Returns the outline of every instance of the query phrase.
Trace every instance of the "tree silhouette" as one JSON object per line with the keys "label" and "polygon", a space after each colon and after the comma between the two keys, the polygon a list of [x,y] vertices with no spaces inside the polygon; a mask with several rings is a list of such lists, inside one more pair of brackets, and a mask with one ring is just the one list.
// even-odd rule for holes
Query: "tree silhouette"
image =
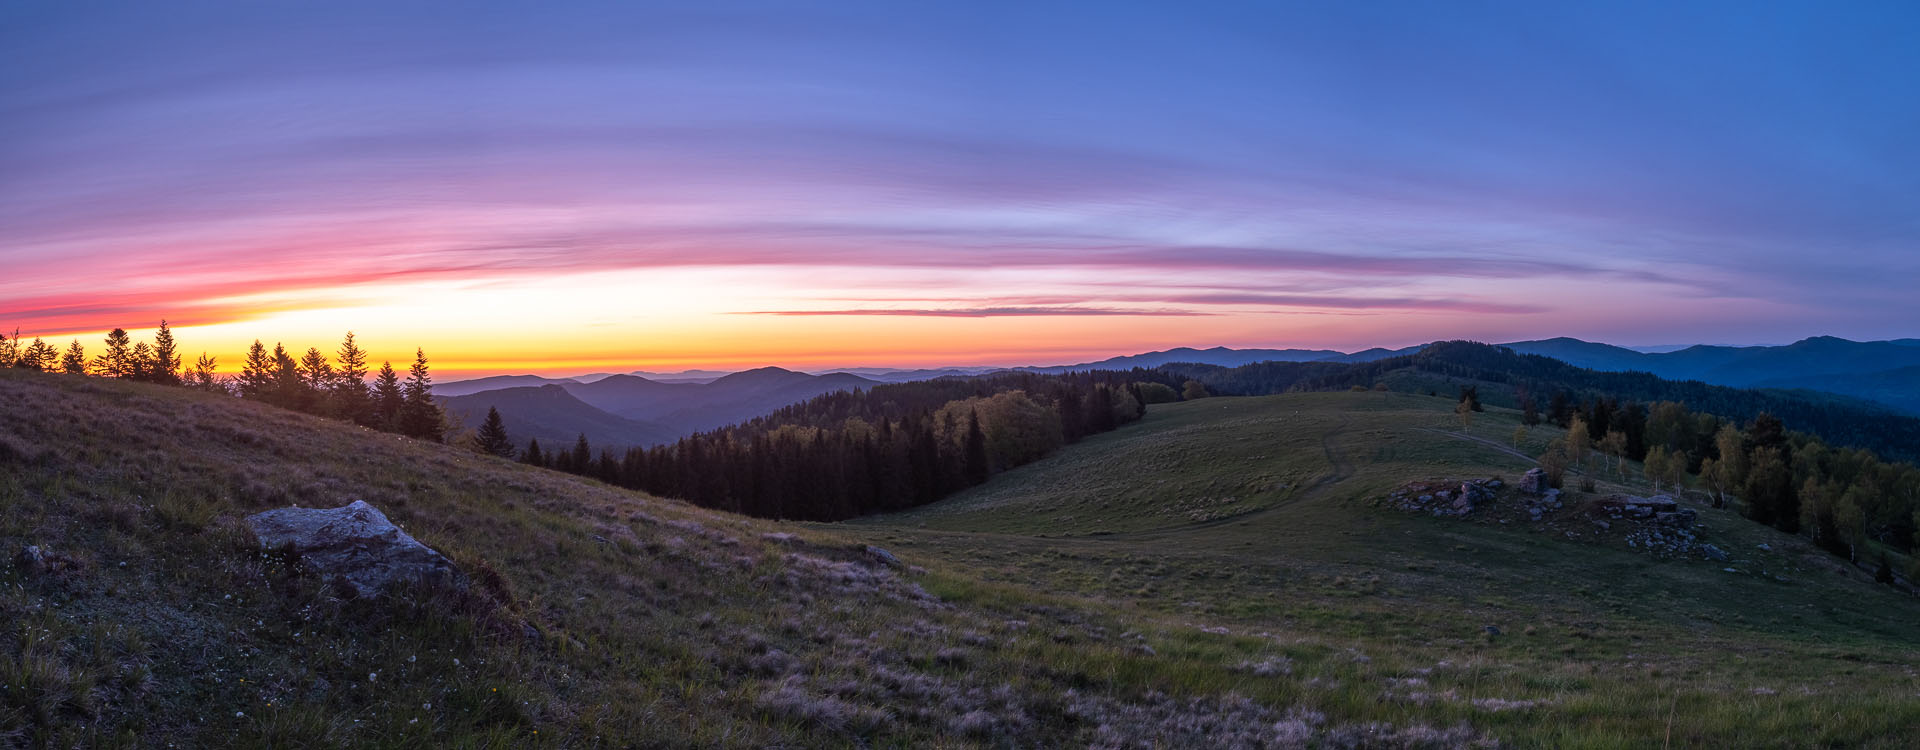
{"label": "tree silhouette", "polygon": [[0,367],[12,367],[17,359],[19,352],[18,341],[19,331],[16,327],[11,338],[4,334],[0,334]]}
{"label": "tree silhouette", "polygon": [[502,419],[496,408],[490,406],[487,416],[476,434],[477,443],[483,452],[508,458],[513,458],[514,449],[510,441]]}
{"label": "tree silhouette", "polygon": [[238,381],[241,397],[265,400],[271,395],[274,383],[275,364],[260,341],[256,339],[250,347],[245,359]]}
{"label": "tree silhouette", "polygon": [[93,365],[96,374],[107,377],[124,378],[130,375],[130,337],[124,329],[114,327],[105,338],[106,350],[95,359]]}
{"label": "tree silhouette", "polygon": [[527,447],[521,457],[521,462],[534,466],[547,466],[547,460],[540,447],[537,438],[531,438]]}
{"label": "tree silhouette", "polygon": [[203,352],[196,361],[194,367],[188,372],[185,380],[188,385],[195,388],[211,391],[224,391],[223,385],[216,380],[217,363],[215,358]]}
{"label": "tree silhouette", "polygon": [[154,379],[155,364],[152,347],[145,342],[137,342],[126,358],[126,368],[125,373],[122,377],[133,380],[150,381]]}
{"label": "tree silhouette", "polygon": [[412,437],[439,442],[444,439],[444,416],[439,405],[434,402],[431,390],[432,383],[423,349],[417,349],[415,361],[410,369],[410,375],[403,388],[404,402],[400,411],[401,432]]}
{"label": "tree silhouette", "polygon": [[15,364],[15,368],[45,371],[54,371],[59,365],[59,352],[41,339],[36,337],[31,345],[22,350]]}
{"label": "tree silhouette", "polygon": [[83,346],[76,338],[70,344],[60,361],[60,367],[62,371],[69,374],[84,375],[87,371],[87,361]]}
{"label": "tree silhouette", "polygon": [[320,402],[319,395],[330,393],[334,386],[335,374],[328,358],[316,348],[310,347],[300,359],[298,365],[304,391],[311,395],[313,405]]}
{"label": "tree silhouette", "polygon": [[970,412],[967,432],[965,438],[965,465],[964,476],[968,485],[977,485],[986,482],[990,471],[985,434],[981,426],[977,410]]}
{"label": "tree silhouette", "polygon": [[405,394],[397,375],[389,362],[384,362],[376,377],[373,393],[377,420],[383,429],[398,431],[400,427],[400,419],[405,403]]}
{"label": "tree silhouette", "polygon": [[336,380],[331,393],[337,414],[364,426],[376,426],[379,422],[379,414],[375,406],[372,392],[366,381],[369,371],[367,353],[356,344],[354,332],[348,331],[337,355]]}
{"label": "tree silhouette", "polygon": [[270,403],[286,408],[304,410],[310,403],[310,393],[298,363],[286,350],[281,343],[277,342],[272,354],[274,365],[273,383],[268,399]]}
{"label": "tree silhouette", "polygon": [[182,359],[177,350],[177,346],[167,321],[162,319],[156,332],[146,376],[152,382],[167,385],[179,385],[181,381],[179,375]]}

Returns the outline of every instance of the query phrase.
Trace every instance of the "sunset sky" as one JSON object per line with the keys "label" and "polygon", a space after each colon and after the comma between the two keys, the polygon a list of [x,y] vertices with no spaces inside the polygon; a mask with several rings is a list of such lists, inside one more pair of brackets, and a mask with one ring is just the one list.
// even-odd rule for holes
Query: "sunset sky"
{"label": "sunset sky", "polygon": [[0,327],[97,347],[101,330],[171,321],[190,358],[205,349],[230,373],[254,338],[331,350],[349,328],[380,358],[404,359],[422,345],[444,375],[779,365],[795,367],[1056,364],[1183,345],[1358,349],[1454,338],[1500,341],[1565,335],[1622,344],[1781,343],[1821,333],[1863,339],[1920,335],[1920,3],[1257,3],[763,3],[109,3],[28,1],[0,7]]}

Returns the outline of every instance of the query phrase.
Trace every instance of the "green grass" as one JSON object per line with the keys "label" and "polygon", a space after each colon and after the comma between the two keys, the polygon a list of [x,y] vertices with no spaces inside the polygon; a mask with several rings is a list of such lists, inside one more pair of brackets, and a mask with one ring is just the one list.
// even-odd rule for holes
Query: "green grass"
{"label": "green grass", "polygon": [[[1707,541],[1733,552],[1731,563],[1658,559],[1601,532],[1565,538],[1572,521],[1545,533],[1526,524],[1432,518],[1382,507],[1376,500],[1408,480],[1520,475],[1531,463],[1507,453],[1519,415],[1499,408],[1477,416],[1464,436],[1449,399],[1389,393],[1336,393],[1207,400],[1155,406],[1143,424],[1089,440],[934,506],[858,522],[906,553],[951,562],[990,580],[1070,592],[1147,617],[1259,634],[1304,651],[1295,658],[1294,687],[1273,695],[1348,720],[1466,721],[1522,746],[1629,747],[1659,742],[1718,745],[1903,745],[1920,712],[1914,643],[1920,643],[1920,606],[1796,539],[1696,503]],[[1425,705],[1401,706],[1409,689],[1393,682],[1445,661],[1456,666],[1424,676]],[[1599,492],[1648,492],[1631,465],[1625,476],[1598,470]],[[1194,517],[1188,509],[1213,498],[1233,498],[1229,513]],[[1535,427],[1521,443],[1521,453],[1537,453],[1557,432]],[[1545,702],[1529,709],[1490,711],[1473,703],[1490,699]],[[1340,663],[1346,648],[1369,656],[1361,666]]]}
{"label": "green grass", "polygon": [[[1675,745],[1901,746],[1916,716],[1915,604],[1846,575],[1793,539],[1708,511],[1709,538],[1736,552],[1737,575],[1697,562],[1661,561],[1597,539],[1563,540],[1518,527],[1417,517],[1377,506],[1373,499],[1408,479],[1518,474],[1525,462],[1459,436],[1447,400],[1378,393],[1215,399],[1154,407],[1144,423],[1097,437],[938,505],[860,523],[802,526],[740,519],[563,475],[234,400],[144,385],[0,371],[0,552],[35,544],[57,552],[65,569],[46,575],[0,566],[0,715],[0,746],[177,747],[1074,746],[1230,746],[1239,742],[1453,746],[1483,735],[1522,746],[1641,747],[1670,738]],[[239,519],[266,507],[338,505],[365,498],[476,580],[468,592],[416,590],[374,601],[352,600],[255,546]],[[1481,414],[1471,433],[1503,444],[1511,436],[1512,413]],[[894,572],[867,557],[865,544],[888,547],[911,566]]]}

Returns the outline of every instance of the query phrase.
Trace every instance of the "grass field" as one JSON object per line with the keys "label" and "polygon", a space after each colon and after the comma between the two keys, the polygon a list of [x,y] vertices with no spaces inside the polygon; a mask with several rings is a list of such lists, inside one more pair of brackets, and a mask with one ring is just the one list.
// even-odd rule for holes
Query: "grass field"
{"label": "grass field", "polygon": [[[1451,747],[1497,741],[1520,746],[1903,746],[1920,717],[1915,603],[1840,574],[1792,539],[1707,511],[1708,538],[1737,553],[1729,565],[1657,560],[1620,546],[1377,508],[1372,498],[1408,479],[1517,473],[1525,462],[1469,437],[1508,440],[1511,414],[1487,413],[1462,437],[1445,400],[1375,393],[1208,400],[1154,407],[1144,423],[1094,438],[934,507],[859,523],[805,526],[732,517],[543,470],[221,397],[137,384],[0,370],[0,635],[0,747],[999,747]],[[352,600],[256,548],[239,523],[244,514],[284,505],[333,506],[365,498],[469,573],[474,588]],[[57,552],[61,570],[33,573],[11,561],[26,544]],[[867,544],[897,553],[904,569],[879,562]]]}
{"label": "grass field", "polygon": [[[1920,723],[1920,609],[1910,597],[1879,587],[1799,540],[1698,504],[1704,540],[1732,552],[1732,561],[1662,560],[1598,532],[1573,539],[1527,527],[1422,516],[1382,507],[1375,501],[1408,480],[1519,475],[1532,463],[1510,453],[1518,413],[1497,409],[1478,415],[1464,434],[1448,399],[1370,392],[1203,400],[1155,406],[1143,424],[1097,437],[934,506],[863,521],[883,543],[1000,581],[1074,593],[1167,621],[1217,629],[1288,652],[1293,661],[1289,699],[1342,718],[1468,722],[1521,746],[1644,747],[1654,743],[1703,746],[1903,746]],[[1525,437],[1519,453],[1537,454],[1554,433],[1542,426]],[[1619,476],[1602,472],[1599,492],[1648,490],[1604,481]]]}

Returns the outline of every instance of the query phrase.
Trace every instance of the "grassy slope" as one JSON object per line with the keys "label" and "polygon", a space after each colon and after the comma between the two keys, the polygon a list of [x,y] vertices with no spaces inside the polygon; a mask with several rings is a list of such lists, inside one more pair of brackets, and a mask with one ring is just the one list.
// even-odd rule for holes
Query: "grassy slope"
{"label": "grassy slope", "polygon": [[[1521,746],[1642,747],[1664,742],[1701,746],[1904,746],[1920,721],[1920,605],[1843,567],[1796,539],[1701,506],[1705,539],[1732,552],[1734,561],[1662,560],[1590,532],[1573,539],[1510,525],[1430,518],[1382,508],[1373,501],[1406,480],[1519,474],[1530,463],[1496,448],[1511,442],[1518,414],[1498,408],[1476,417],[1471,440],[1460,437],[1449,399],[1389,393],[1319,393],[1243,399],[1212,399],[1153,407],[1143,424],[1093,438],[940,504],[861,522],[893,549],[967,568],[992,581],[1027,582],[1084,595],[1137,613],[1231,631],[1221,640],[1285,654],[1292,670],[1266,693],[1346,719],[1468,723]],[[1525,437],[1522,453],[1538,453],[1552,433],[1541,427]],[[1647,489],[1603,482],[1600,491]]]}
{"label": "grassy slope", "polygon": [[[1456,715],[1325,704],[1325,715],[1283,713],[1308,697],[1294,681],[1259,675],[1242,664],[1292,653],[1311,660],[1312,646],[1201,633],[1185,616],[1126,612],[1098,598],[1051,594],[1028,585],[984,580],[965,563],[900,550],[911,569],[897,574],[862,552],[863,543],[891,533],[859,527],[810,529],[726,516],[581,479],[235,400],[156,386],[5,370],[0,376],[0,654],[0,747],[457,747],[1126,745],[1227,746],[1240,739],[1316,736],[1338,742],[1460,742],[1465,733],[1417,727]],[[462,567],[477,583],[469,592],[416,591],[372,601],[344,599],[288,562],[260,553],[239,521],[250,512],[293,504],[331,507],[364,498]],[[64,569],[33,574],[11,558],[25,544],[53,549]],[[1364,723],[1388,714],[1402,726],[1392,733]]]}

